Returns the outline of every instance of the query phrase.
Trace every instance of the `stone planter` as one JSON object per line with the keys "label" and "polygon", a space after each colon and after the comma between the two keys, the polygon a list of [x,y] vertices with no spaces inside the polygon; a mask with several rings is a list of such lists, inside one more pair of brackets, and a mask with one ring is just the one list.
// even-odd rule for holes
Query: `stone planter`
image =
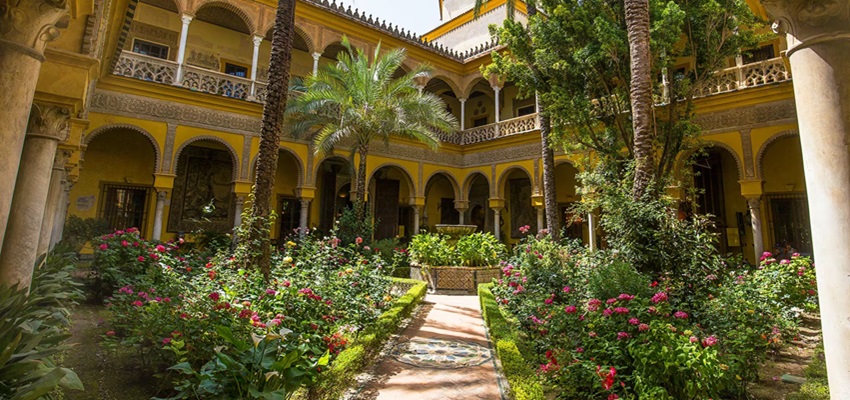
{"label": "stone planter", "polygon": [[412,265],[410,270],[411,278],[428,281],[429,289],[434,291],[445,290],[461,290],[469,292],[476,292],[478,284],[485,283],[490,283],[494,278],[498,279],[502,270],[498,267],[471,267],[449,266],[431,266],[425,267]]}

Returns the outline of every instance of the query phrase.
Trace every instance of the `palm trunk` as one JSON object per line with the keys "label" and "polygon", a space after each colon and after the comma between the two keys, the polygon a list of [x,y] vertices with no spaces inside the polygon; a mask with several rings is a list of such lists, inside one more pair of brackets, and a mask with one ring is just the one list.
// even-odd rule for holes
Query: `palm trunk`
{"label": "palm trunk", "polygon": [[625,0],[625,19],[627,27],[629,44],[631,77],[630,92],[634,138],[635,170],[634,174],[633,197],[638,198],[644,194],[653,176],[655,165],[653,150],[653,138],[651,114],[652,107],[651,76],[650,29],[649,0]]}
{"label": "palm trunk", "polygon": [[557,205],[555,175],[555,170],[554,153],[549,144],[549,137],[551,130],[551,124],[548,116],[545,112],[544,104],[540,104],[540,127],[542,152],[543,170],[544,203],[546,216],[546,222],[551,236],[555,241],[560,240],[560,222],[561,220],[560,211]]}
{"label": "palm trunk", "polygon": [[358,220],[362,221],[366,216],[365,208],[366,196],[367,180],[366,172],[367,162],[368,146],[362,145],[358,147],[359,159],[359,165],[357,173],[357,185],[356,183],[357,198],[355,204],[355,209]]}
{"label": "palm trunk", "polygon": [[257,266],[268,281],[270,275],[271,253],[270,237],[267,225],[271,214],[271,202],[279,153],[280,137],[284,112],[288,95],[290,69],[292,58],[291,52],[294,32],[295,0],[279,0],[275,19],[269,70],[268,94],[263,114],[262,133],[256,171],[256,178],[253,195],[251,225],[245,242],[249,246],[260,246],[253,250],[251,263]]}

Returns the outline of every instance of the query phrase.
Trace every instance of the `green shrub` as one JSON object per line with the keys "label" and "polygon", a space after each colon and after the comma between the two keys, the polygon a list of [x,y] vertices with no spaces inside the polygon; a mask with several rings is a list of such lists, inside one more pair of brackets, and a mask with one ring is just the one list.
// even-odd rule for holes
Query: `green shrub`
{"label": "green shrub", "polygon": [[75,252],[79,252],[86,243],[93,238],[109,233],[111,230],[107,221],[102,219],[97,219],[93,218],[83,219],[71,214],[66,222],[63,232],[62,242],[70,247]]}
{"label": "green shrub", "polygon": [[802,385],[799,392],[787,395],[787,400],[829,400],[830,398],[826,365],[825,358],[823,352],[823,345],[821,344],[818,348],[813,356],[812,362],[808,365],[805,371],[807,382]]}
{"label": "green shrub", "polygon": [[489,335],[501,363],[504,374],[509,383],[513,398],[517,400],[540,400],[544,399],[543,389],[534,370],[529,363],[523,356],[516,344],[517,336],[503,316],[491,291],[493,284],[483,284],[478,286],[478,293],[483,317],[488,328]]}
{"label": "green shrub", "polygon": [[74,269],[72,258],[68,256],[50,256],[47,260],[36,267],[29,293],[24,289],[0,285],[0,318],[4,322],[0,326],[0,399],[23,399],[50,398],[57,387],[68,389],[83,390],[82,384],[74,371],[56,365],[53,357],[70,347],[63,344],[71,335],[67,333],[69,308],[82,298],[82,292],[69,275]]}
{"label": "green shrub", "polygon": [[449,236],[437,233],[423,233],[413,237],[409,246],[410,256],[412,260],[422,265],[431,266],[456,266],[479,267],[495,265],[506,255],[506,247],[490,233],[483,233],[479,232],[461,237],[454,246],[449,243]]}
{"label": "green shrub", "polygon": [[455,261],[455,257],[448,242],[449,236],[437,233],[423,233],[413,236],[408,248],[411,259],[416,262],[422,265],[435,266],[441,266],[452,265]]}

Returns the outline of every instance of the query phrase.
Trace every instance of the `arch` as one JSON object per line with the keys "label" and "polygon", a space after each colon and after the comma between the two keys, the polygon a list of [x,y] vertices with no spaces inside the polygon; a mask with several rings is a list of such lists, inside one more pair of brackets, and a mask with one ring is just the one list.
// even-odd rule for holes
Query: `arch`
{"label": "arch", "polygon": [[[296,36],[302,39],[306,45],[308,53],[311,55],[317,51],[317,47],[315,39],[305,30],[300,26],[296,23],[294,27],[294,31]],[[271,41],[273,33],[274,25],[274,21],[273,18],[270,22],[269,26],[264,28],[261,32],[265,32],[265,39]],[[293,48],[295,45],[293,42]]]}
{"label": "arch", "polygon": [[746,179],[743,162],[740,155],[730,145],[718,141],[709,140],[702,142],[697,146],[685,152],[684,151],[676,163],[675,172],[680,178],[687,161],[699,150],[707,148],[719,148],[728,152],[734,160],[736,164],[739,180]]}
{"label": "arch", "polygon": [[[304,164],[298,154],[293,150],[287,147],[279,146],[279,152],[284,152],[290,154],[295,160],[296,165],[297,169],[297,181],[299,187],[304,185],[304,179],[306,175],[304,172]],[[256,172],[256,166],[259,156],[259,152],[252,160],[250,166],[250,171],[249,180],[255,176]]]}
{"label": "arch", "polygon": [[432,82],[439,81],[445,84],[454,94],[458,98],[462,97],[457,84],[447,76],[438,74],[436,75],[433,74],[429,76],[429,80],[426,85],[425,89],[427,90],[429,86],[432,86]]}
{"label": "arch", "polygon": [[161,172],[162,152],[154,136],[145,130],[137,126],[130,124],[110,124],[101,126],[93,130],[83,138],[83,146],[87,146],[94,138],[105,132],[123,129],[136,132],[147,138],[150,142],[155,153],[155,158],[154,173],[158,173]]}
{"label": "arch", "polygon": [[175,174],[177,169],[179,158],[185,148],[194,143],[200,141],[211,141],[223,145],[231,155],[233,171],[232,172],[233,180],[237,182],[239,175],[239,158],[238,154],[232,146],[226,141],[220,137],[208,135],[202,135],[193,137],[184,142],[177,148],[172,161],[170,173]]}
{"label": "arch", "polygon": [[457,181],[448,171],[442,170],[437,170],[427,177],[424,181],[425,183],[423,188],[421,188],[422,191],[421,196],[426,196],[426,190],[431,179],[439,175],[444,176],[448,180],[452,187],[454,192],[454,196],[456,200],[461,200],[461,194],[460,187]]}
{"label": "arch", "polygon": [[141,0],[140,2],[156,7],[163,9],[180,14],[184,12],[185,6],[182,1],[178,0]]}
{"label": "arch", "polygon": [[313,170],[310,172],[312,180],[311,181],[314,186],[318,180],[319,171],[321,170],[321,166],[325,161],[336,160],[341,161],[349,167],[352,177],[356,174],[355,173],[352,161],[342,156],[333,154],[335,155],[329,155],[322,158],[316,162],[314,164]]}
{"label": "arch", "polygon": [[[326,44],[322,49],[321,53],[322,57],[334,60],[337,60],[337,56],[342,52],[346,51],[344,47],[342,46],[341,41],[333,41]],[[353,43],[351,43],[352,51],[357,49]],[[329,51],[333,51],[333,54],[330,54]]]}
{"label": "arch", "polygon": [[227,1],[217,0],[211,0],[199,3],[197,7],[193,10],[193,14],[197,16],[202,9],[209,7],[218,7],[229,11],[237,15],[246,26],[248,31],[247,34],[252,34],[256,32],[257,24],[254,18],[250,17],[256,13],[248,13],[240,7]]}
{"label": "arch", "polygon": [[[468,99],[474,90],[476,85],[483,83],[486,87],[490,88],[489,82],[482,76],[478,76],[465,85],[463,89],[459,94],[460,96]],[[484,95],[489,95],[487,91],[483,91]]]}
{"label": "arch", "polygon": [[524,172],[531,181],[532,185],[534,185],[534,175],[528,171],[525,167],[518,165],[512,165],[503,171],[498,180],[497,193],[503,200],[505,197],[505,192],[507,181],[509,175],[516,170],[520,170]]}
{"label": "arch", "polygon": [[399,169],[402,173],[402,175],[409,188],[409,197],[414,197],[419,191],[415,184],[409,171],[403,166],[397,163],[391,162],[381,164],[372,170],[367,177],[366,184],[367,192],[369,185],[373,179],[376,172],[386,167],[393,167]]}
{"label": "arch", "polygon": [[469,192],[471,188],[473,182],[479,174],[487,183],[488,187],[488,193],[492,193],[492,184],[487,176],[484,172],[478,171],[473,171],[468,174],[465,178],[462,188],[462,196],[457,199],[460,200],[468,200]]}
{"label": "arch", "polygon": [[764,179],[763,167],[763,163],[764,157],[768,149],[772,144],[778,140],[786,137],[795,136],[799,136],[799,131],[795,130],[787,130],[776,133],[772,136],[766,141],[762,144],[758,151],[755,159],[756,167],[756,173],[758,179]]}

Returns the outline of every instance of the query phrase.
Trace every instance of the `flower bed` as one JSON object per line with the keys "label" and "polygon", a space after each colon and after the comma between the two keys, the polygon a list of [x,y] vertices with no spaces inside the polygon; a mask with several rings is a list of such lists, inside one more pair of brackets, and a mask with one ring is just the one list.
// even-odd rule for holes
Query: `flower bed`
{"label": "flower bed", "polygon": [[426,233],[414,236],[409,247],[411,260],[411,278],[424,280],[428,282],[431,290],[463,290],[474,293],[477,288],[478,284],[491,282],[500,275],[500,268],[493,267],[506,252],[505,246],[488,233],[477,233],[461,237],[456,243],[447,235]]}

